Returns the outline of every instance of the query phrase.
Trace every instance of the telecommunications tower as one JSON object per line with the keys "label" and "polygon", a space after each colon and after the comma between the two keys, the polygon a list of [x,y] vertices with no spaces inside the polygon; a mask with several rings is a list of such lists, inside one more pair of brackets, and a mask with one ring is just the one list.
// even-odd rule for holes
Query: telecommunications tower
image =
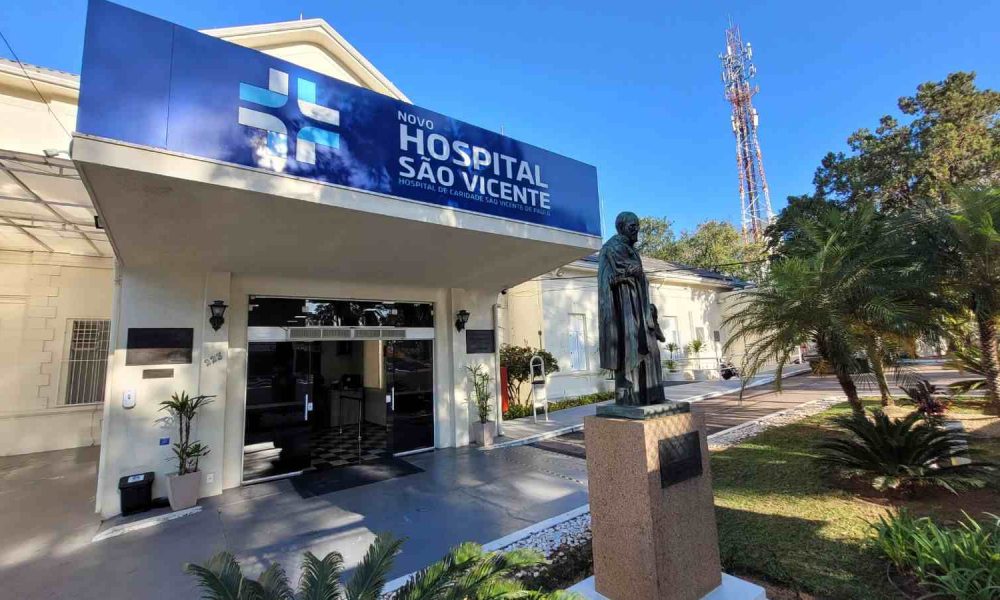
{"label": "telecommunications tower", "polygon": [[752,98],[759,90],[758,85],[751,86],[750,81],[757,73],[752,61],[752,49],[750,43],[743,44],[739,27],[731,24],[726,31],[726,50],[719,56],[722,63],[722,78],[725,88],[725,98],[732,106],[731,123],[735,138],[743,239],[748,242],[759,241],[763,238],[764,230],[773,217],[758,136],[758,114],[752,103]]}

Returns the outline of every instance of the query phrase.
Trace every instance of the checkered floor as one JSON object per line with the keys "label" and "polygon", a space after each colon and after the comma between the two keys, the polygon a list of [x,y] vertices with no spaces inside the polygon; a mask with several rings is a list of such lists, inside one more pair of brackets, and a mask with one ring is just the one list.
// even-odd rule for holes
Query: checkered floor
{"label": "checkered floor", "polygon": [[311,440],[312,448],[312,467],[318,469],[330,468],[363,462],[389,456],[387,449],[387,438],[385,426],[368,423],[363,426],[359,459],[358,425],[344,425],[342,434],[338,426],[323,431],[313,432]]}

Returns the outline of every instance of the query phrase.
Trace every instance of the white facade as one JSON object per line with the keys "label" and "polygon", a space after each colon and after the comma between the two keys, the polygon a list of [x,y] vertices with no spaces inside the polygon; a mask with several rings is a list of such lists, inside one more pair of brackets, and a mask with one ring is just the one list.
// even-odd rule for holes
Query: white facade
{"label": "white facade", "polygon": [[111,248],[102,232],[94,227],[92,205],[68,158],[70,135],[75,123],[78,78],[71,74],[28,66],[27,73],[16,63],[0,58],[0,456],[93,445],[100,443],[103,393],[99,393],[107,349],[95,350],[95,344],[105,340],[111,312],[113,258]]}
{"label": "white facade", "polygon": [[[599,367],[599,352],[596,262],[589,258],[577,261],[512,288],[502,298],[503,342],[515,345],[524,345],[547,350],[557,359],[561,370],[550,376],[547,391],[550,400],[612,390],[613,383]],[[678,345],[674,358],[678,372],[671,376],[665,369],[664,376],[688,380],[717,377],[717,367],[726,338],[722,325],[725,299],[738,283],[716,274],[644,257],[644,268],[650,283],[650,301],[658,307],[660,326],[668,340]],[[705,347],[695,354],[688,348],[693,339],[701,339]],[[661,357],[665,361],[671,358],[666,344],[661,344]]]}

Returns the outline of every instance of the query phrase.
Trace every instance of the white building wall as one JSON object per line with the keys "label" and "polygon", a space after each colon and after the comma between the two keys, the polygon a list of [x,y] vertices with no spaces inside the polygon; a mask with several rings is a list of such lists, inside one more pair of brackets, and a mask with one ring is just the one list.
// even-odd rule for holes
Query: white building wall
{"label": "white building wall", "polygon": [[[465,336],[454,329],[454,313],[463,308],[471,313],[468,329],[492,329],[497,290],[467,290],[394,286],[390,284],[361,284],[320,279],[220,273],[191,273],[125,269],[122,274],[113,344],[114,358],[105,417],[107,423],[100,471],[98,509],[105,517],[119,513],[117,482],[121,476],[148,471],[155,471],[154,496],[165,495],[165,476],[174,469],[169,446],[160,445],[160,439],[177,437],[173,424],[164,421],[157,404],[175,392],[216,395],[214,401],[201,412],[192,429],[192,437],[208,444],[212,453],[201,461],[202,496],[216,495],[241,483],[246,386],[247,312],[250,295],[433,302],[435,307],[435,447],[467,446],[474,412],[470,409],[471,387],[466,366],[482,363],[495,379],[496,355],[466,355]],[[125,366],[127,332],[129,327],[188,327],[194,329],[193,362],[189,365]],[[208,324],[208,303],[221,299],[229,305],[224,326],[215,333]],[[142,370],[150,368],[174,368],[174,377],[167,379],[143,379]],[[134,390],[137,404],[132,410],[122,408],[123,393]],[[212,358],[221,353],[223,361]]]}
{"label": "white building wall", "polygon": [[64,353],[73,319],[110,319],[112,288],[112,260],[47,253],[1,251],[0,256],[0,456],[94,445],[99,442],[101,433],[101,404],[65,405],[64,381],[66,365]]}
{"label": "white building wall", "polygon": [[[550,400],[578,396],[613,389],[613,382],[599,366],[599,336],[597,284],[594,269],[577,269],[569,266],[561,270],[562,278],[550,274],[512,288],[508,293],[508,322],[513,333],[511,343],[524,343],[519,339],[532,327],[542,327],[542,347],[552,353],[559,363],[560,371],[549,376],[547,393]],[[666,318],[672,316],[677,318],[681,349],[674,357],[685,379],[718,377],[717,366],[726,337],[721,326],[723,315],[721,295],[726,289],[693,278],[689,281],[674,279],[654,279],[650,285],[650,299],[658,308],[662,328]],[[584,369],[573,369],[570,345],[570,315],[584,315],[586,341],[586,364]],[[696,356],[684,349],[694,338],[698,327],[705,331],[705,348]],[[661,357],[665,361],[670,355],[661,343]],[[715,331],[720,331],[720,342],[714,340]]]}

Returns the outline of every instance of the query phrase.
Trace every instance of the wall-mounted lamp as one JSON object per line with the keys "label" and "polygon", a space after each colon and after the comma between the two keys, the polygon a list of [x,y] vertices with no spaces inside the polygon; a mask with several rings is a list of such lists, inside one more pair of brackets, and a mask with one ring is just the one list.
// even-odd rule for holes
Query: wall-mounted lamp
{"label": "wall-mounted lamp", "polygon": [[224,323],[224,315],[228,306],[221,300],[215,300],[208,306],[211,314],[209,321],[214,331],[218,331]]}
{"label": "wall-mounted lamp", "polygon": [[465,326],[468,321],[470,314],[467,310],[461,310],[456,313],[456,318],[455,325],[457,331],[461,331],[465,329]]}

